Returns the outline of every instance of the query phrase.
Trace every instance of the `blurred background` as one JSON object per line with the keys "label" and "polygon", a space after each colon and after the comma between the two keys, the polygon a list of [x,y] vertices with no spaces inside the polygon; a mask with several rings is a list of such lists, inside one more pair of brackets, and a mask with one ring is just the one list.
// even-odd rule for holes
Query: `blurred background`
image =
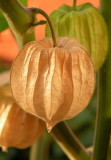
{"label": "blurred background", "polygon": [[[81,113],[72,119],[67,121],[72,129],[83,144],[88,148],[92,146],[93,144],[94,135],[94,131],[96,115],[96,103],[97,105],[96,96],[97,92],[95,89],[95,93],[91,102],[87,108]],[[10,70],[11,64],[13,60],[16,56],[18,52],[17,44],[13,35],[10,29],[6,29],[0,33],[0,73]],[[41,143],[43,141],[39,140],[37,145],[39,145],[38,150],[40,149],[40,145],[45,145],[44,153],[41,153],[47,155],[45,160],[68,160],[68,159],[60,148],[47,132],[40,138],[44,141]],[[54,10],[58,8],[60,5],[65,4],[72,5],[73,1],[71,0],[51,0],[53,1],[47,0],[28,0],[27,2],[29,7],[38,7],[44,10],[49,14]],[[9,148],[8,152],[5,153],[0,150],[0,160],[29,160],[30,148],[29,148],[22,150],[13,148]],[[46,26],[38,26],[40,27],[36,27],[36,37],[38,41],[44,37],[44,27]],[[77,5],[84,3],[89,2],[96,6],[98,9],[99,7],[99,0],[77,0]],[[26,1],[21,0],[22,3],[26,4]],[[38,19],[43,19],[43,17],[39,16]]]}

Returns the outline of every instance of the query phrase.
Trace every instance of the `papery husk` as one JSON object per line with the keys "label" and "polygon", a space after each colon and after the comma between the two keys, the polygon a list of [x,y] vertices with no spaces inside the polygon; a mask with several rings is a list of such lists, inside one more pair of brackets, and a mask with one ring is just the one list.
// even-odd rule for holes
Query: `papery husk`
{"label": "papery husk", "polygon": [[[107,56],[108,51],[108,47],[109,43],[108,36],[107,27],[103,17],[102,16],[98,9],[93,6],[89,3],[86,3],[76,7],[76,10],[74,7],[66,5],[63,5],[56,10],[51,13],[50,16],[49,16],[54,26],[54,31],[55,29],[56,36],[61,37],[75,37],[81,45],[83,45],[87,50],[91,57],[95,70],[97,71],[100,69],[104,62]],[[46,26],[46,37],[51,37],[51,33],[48,24]]]}
{"label": "papery husk", "polygon": [[92,64],[91,60],[83,46],[82,46],[73,38],[64,38],[57,38],[57,47],[53,48],[53,44],[52,39],[46,38],[40,41],[36,42],[31,42],[25,45],[20,52],[16,58],[12,66],[11,73],[11,85],[12,93],[15,98],[17,102],[25,111],[43,119],[45,122],[46,120],[48,130],[50,131],[54,125],[61,121],[69,119],[75,116],[83,110],[88,104],[93,94],[95,86],[95,75],[94,68]]}
{"label": "papery husk", "polygon": [[36,117],[22,110],[15,102],[12,96],[10,89],[9,84],[3,85],[5,86],[0,87],[0,147],[2,147],[2,151],[7,151],[8,147],[12,147],[21,148],[21,149],[26,148],[30,146],[36,141],[37,141],[44,131],[45,131],[46,127],[44,122]]}

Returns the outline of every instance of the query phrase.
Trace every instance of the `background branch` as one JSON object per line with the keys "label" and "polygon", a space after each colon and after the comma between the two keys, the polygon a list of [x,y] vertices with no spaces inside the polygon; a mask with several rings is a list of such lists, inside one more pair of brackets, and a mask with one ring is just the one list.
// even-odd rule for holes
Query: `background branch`
{"label": "background branch", "polygon": [[61,122],[55,126],[51,131],[51,133],[54,138],[59,145],[70,159],[71,160],[90,160],[90,157],[86,151],[85,147],[84,147],[75,135],[68,126],[66,122]]}
{"label": "background branch", "polygon": [[111,13],[110,9],[111,5],[111,0],[105,1],[107,0],[101,0],[101,11],[104,17],[107,24],[109,36],[109,51],[108,56],[104,64],[100,70],[99,75],[99,82],[98,103],[97,120],[96,128],[94,149],[93,160],[106,160],[107,158],[108,151],[110,139],[111,123]]}

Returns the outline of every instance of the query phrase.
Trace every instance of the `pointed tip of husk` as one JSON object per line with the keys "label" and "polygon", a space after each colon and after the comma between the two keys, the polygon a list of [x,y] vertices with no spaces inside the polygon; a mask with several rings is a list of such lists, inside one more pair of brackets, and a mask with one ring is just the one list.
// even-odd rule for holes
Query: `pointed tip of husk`
{"label": "pointed tip of husk", "polygon": [[51,130],[52,130],[53,126],[48,124],[47,125],[47,130],[49,134]]}
{"label": "pointed tip of husk", "polygon": [[56,124],[57,123],[46,122],[46,125],[48,133],[50,133],[52,129]]}
{"label": "pointed tip of husk", "polygon": [[8,148],[5,146],[3,146],[1,147],[3,152],[8,152]]}

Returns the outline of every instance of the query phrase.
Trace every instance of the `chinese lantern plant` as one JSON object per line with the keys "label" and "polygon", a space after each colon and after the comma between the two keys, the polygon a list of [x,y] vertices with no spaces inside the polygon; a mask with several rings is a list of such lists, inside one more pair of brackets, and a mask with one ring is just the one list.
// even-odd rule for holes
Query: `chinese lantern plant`
{"label": "chinese lantern plant", "polygon": [[50,21],[47,16],[42,10],[38,9],[33,9],[33,12],[38,12],[43,14],[47,18],[51,28],[52,34],[53,39],[46,38],[40,41],[36,42],[31,42],[25,45],[19,53],[13,63],[11,73],[11,86],[13,95],[17,102],[25,111],[43,119],[46,122],[48,130],[50,131],[54,125],[61,121],[69,119],[73,117],[82,111],[88,104],[93,94],[95,85],[95,77],[94,68],[86,50],[73,38],[57,38],[56,40]]}
{"label": "chinese lantern plant", "polygon": [[8,151],[6,150],[10,147],[22,148],[20,149],[26,148],[30,146],[36,141],[37,141],[44,131],[45,131],[46,127],[44,122],[38,118],[31,115],[22,110],[15,102],[12,96],[10,89],[9,84],[3,85],[5,86],[0,87],[0,148],[1,146],[3,151]]}
{"label": "chinese lantern plant", "polygon": [[[73,6],[63,5],[56,10],[51,13],[50,16],[52,23],[53,21],[55,31],[57,36],[74,37],[87,49],[89,54],[90,54],[95,70],[98,71],[103,64],[106,58],[108,51],[108,38],[107,27],[105,22],[99,10],[89,3],[86,3],[79,6],[76,6],[76,0],[72,0],[74,1],[74,5]],[[50,29],[48,25],[47,24],[46,31],[46,36],[49,37],[51,36]]]}
{"label": "chinese lantern plant", "polygon": [[[70,96],[65,97],[65,95],[68,95],[72,93],[73,97],[72,102],[75,102],[75,98],[73,93],[75,93],[77,100],[78,104],[81,97],[76,95],[80,93],[80,83],[81,85],[81,91],[87,91],[91,94],[84,93],[88,95],[87,99],[85,96],[83,102],[88,103],[91,97],[94,86],[94,82],[93,80],[91,85],[92,89],[89,87],[91,83],[91,79],[89,78],[92,73],[92,79],[94,80],[94,70],[90,59],[86,51],[77,41],[72,38],[70,38],[65,41],[65,38],[57,39],[55,37],[53,33],[53,40],[47,38],[41,41],[37,42],[32,42],[25,45],[16,58],[12,68],[12,75],[11,79],[12,91],[17,100],[21,105],[23,108],[23,102],[26,104],[25,109],[35,115],[40,117],[46,121],[48,127],[49,123],[48,119],[49,120],[54,120],[50,115],[54,115],[54,110],[50,110],[50,107],[46,110],[45,106],[51,101],[52,94],[48,94],[49,98],[47,103],[47,94],[45,95],[44,93],[50,93],[58,92],[60,96],[56,97],[55,94],[52,95],[59,99],[57,102],[63,102],[63,97],[68,104],[69,102],[66,98]],[[90,160],[89,156],[84,148],[79,145],[80,144],[76,138],[69,129],[65,126],[63,122],[61,122],[54,127],[51,131],[58,143],[66,153],[70,159],[78,159],[82,160],[85,159]],[[0,2],[0,6],[3,10],[3,12],[9,13],[5,15],[11,14],[9,7],[11,1],[11,6],[13,2],[16,4],[19,2],[11,0],[5,0]],[[68,74],[62,74],[64,70],[68,73],[68,68],[74,74],[69,74],[66,77],[70,79],[71,83],[70,82],[69,87],[72,83],[72,92],[65,92],[68,84],[66,79],[62,76]],[[32,31],[34,25],[36,25],[34,20],[34,23],[27,23],[27,19],[24,19],[24,15],[22,20],[24,20],[19,24],[23,24],[18,30],[18,31],[24,28],[24,23],[30,25],[29,30]],[[62,119],[65,112],[65,117],[67,117],[69,108],[71,109],[71,104],[70,107],[66,109],[61,112],[56,112],[58,115],[62,114],[62,118],[56,121],[57,122]],[[28,32],[25,32],[26,35],[23,37],[27,39],[24,44],[22,39],[18,39],[22,42],[22,46],[29,41],[34,41],[34,38],[29,36],[27,41]],[[46,16],[40,9],[36,9],[32,8],[28,13],[32,13],[32,15],[42,12]],[[52,74],[60,75],[58,77],[56,76],[57,81],[61,80],[61,83],[56,83],[50,79],[54,76]],[[38,102],[41,106],[40,102],[43,104],[42,107],[46,113],[44,114],[41,110],[37,110],[37,104]],[[17,89],[23,85],[23,81],[21,80],[25,80],[24,85],[21,89],[22,92],[26,91],[24,96],[20,91],[17,93]],[[81,108],[77,109],[78,114],[86,106],[81,104]],[[5,1],[9,2],[9,6],[3,4],[4,10],[1,6]],[[14,80],[14,74],[20,78]],[[90,74],[87,68],[90,65],[89,70],[92,69]],[[71,57],[75,63],[70,63]],[[90,75],[86,81],[85,75],[87,78],[88,72]],[[61,66],[58,60],[62,60],[61,61],[63,65]],[[39,89],[40,96],[35,88]],[[59,84],[60,88],[55,86],[55,84]],[[70,118],[75,115],[73,111]],[[13,24],[16,23],[16,16],[14,20]],[[82,67],[82,71],[80,74],[81,69],[79,69],[80,65]],[[16,81],[21,82],[17,86]],[[45,60],[47,60],[47,65],[45,65]],[[32,106],[30,109],[29,101]],[[59,110],[60,103],[58,103],[58,108]],[[75,64],[76,67],[73,67],[72,64]],[[38,83],[43,85],[37,86]],[[56,62],[53,66],[52,62]],[[50,81],[54,83],[48,83],[46,83]],[[22,100],[22,96],[26,97]],[[104,104],[102,107],[106,109]],[[105,140],[103,136],[101,140]],[[33,72],[32,68],[36,70]],[[54,61],[55,58],[58,61]],[[52,70],[57,72],[51,72]],[[78,92],[74,92],[78,89]],[[50,105],[52,109],[54,107]],[[49,115],[46,118],[46,114]],[[101,152],[98,149],[97,152]],[[11,20],[11,16],[6,19],[10,18]],[[28,10],[27,8],[25,14]],[[13,31],[13,26],[9,25],[12,27]],[[73,42],[70,44],[71,40]],[[80,59],[80,54],[82,55]],[[39,56],[37,59],[37,54]],[[17,63],[19,65],[14,65]],[[84,154],[85,156],[87,158],[84,158]],[[75,87],[77,87],[75,91]],[[19,11],[16,12],[19,13]],[[27,82],[26,78],[27,76]],[[27,92],[30,91],[30,93]],[[66,107],[70,105],[65,106]],[[84,54],[84,59],[83,57]],[[16,74],[15,72],[16,69]]]}

